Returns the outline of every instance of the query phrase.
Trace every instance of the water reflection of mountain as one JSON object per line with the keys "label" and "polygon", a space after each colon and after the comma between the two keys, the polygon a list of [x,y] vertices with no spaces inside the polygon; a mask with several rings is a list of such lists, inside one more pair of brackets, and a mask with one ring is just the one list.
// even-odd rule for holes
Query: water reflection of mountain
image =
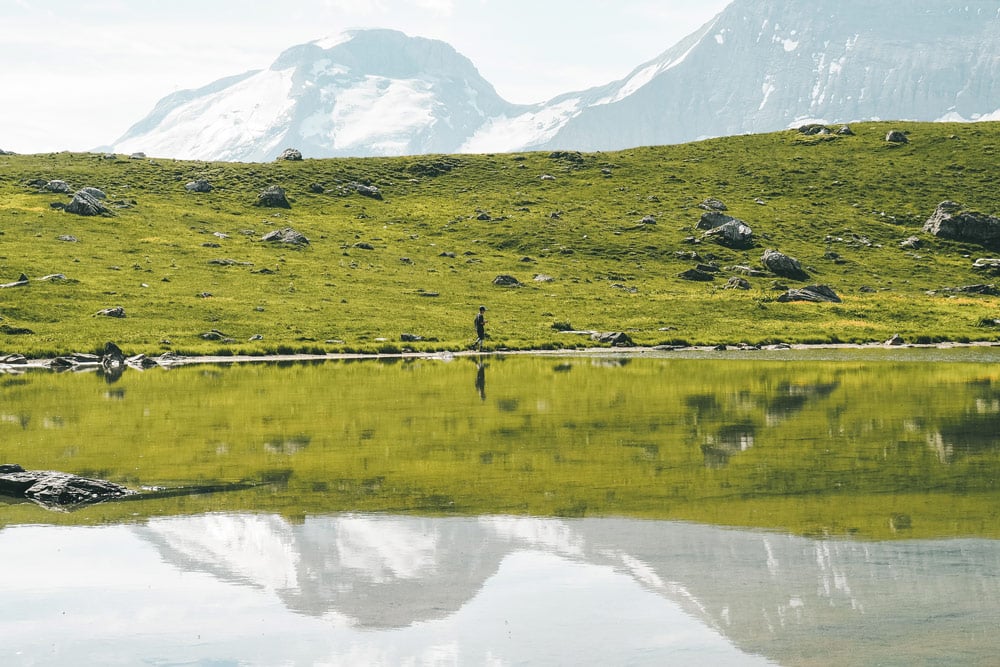
{"label": "water reflection of mountain", "polygon": [[866,658],[930,655],[962,655],[962,651],[991,642],[1000,618],[1000,541],[974,540],[863,543],[844,540],[818,540],[786,535],[679,523],[616,519],[557,520],[509,517],[433,518],[360,515],[310,517],[294,525],[277,516],[240,514],[152,520],[137,531],[158,547],[165,560],[185,571],[204,571],[226,580],[273,591],[291,610],[316,617],[332,613],[349,617],[363,628],[401,627],[450,615],[475,597],[506,556],[527,549],[547,552],[571,561],[613,568],[675,603],[744,650],[790,665],[822,659],[831,646],[852,642]]}

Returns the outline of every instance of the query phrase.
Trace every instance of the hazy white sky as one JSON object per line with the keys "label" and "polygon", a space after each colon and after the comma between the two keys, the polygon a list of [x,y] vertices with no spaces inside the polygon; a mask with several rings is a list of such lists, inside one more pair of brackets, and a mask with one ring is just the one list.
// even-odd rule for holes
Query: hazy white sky
{"label": "hazy white sky", "polygon": [[658,55],[719,13],[732,0],[288,0],[5,0],[0,0],[0,148],[23,153],[91,149],[114,141],[149,112],[160,98],[178,90],[200,87],[225,76],[267,67],[286,48],[356,28],[391,27],[411,35],[445,40],[471,60],[502,97],[515,103],[531,103],[620,79],[638,65]]}

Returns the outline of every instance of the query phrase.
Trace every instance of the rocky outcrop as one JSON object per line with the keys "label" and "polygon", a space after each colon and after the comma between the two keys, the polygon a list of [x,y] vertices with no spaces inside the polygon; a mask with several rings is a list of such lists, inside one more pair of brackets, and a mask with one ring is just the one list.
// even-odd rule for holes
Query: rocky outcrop
{"label": "rocky outcrop", "polygon": [[0,495],[33,500],[45,506],[62,507],[69,507],[100,502],[105,500],[121,498],[136,493],[125,487],[108,481],[82,477],[67,473],[51,471],[26,471],[18,464],[0,464]]}
{"label": "rocky outcrop", "polygon": [[298,150],[294,148],[287,148],[278,156],[277,160],[296,161],[301,161],[303,158],[302,153]]}
{"label": "rocky outcrop", "polygon": [[603,333],[592,333],[591,339],[600,343],[606,343],[616,347],[631,347],[635,345],[632,339],[625,332],[607,332]]}
{"label": "rocky outcrop", "polygon": [[69,213],[84,216],[110,215],[110,210],[104,205],[100,199],[93,194],[85,190],[81,190],[74,194],[72,201],[62,209]]}
{"label": "rocky outcrop", "polygon": [[904,144],[909,143],[909,139],[904,131],[894,130],[887,133],[885,140],[887,143]]}
{"label": "rocky outcrop", "polygon": [[281,229],[272,231],[264,235],[260,240],[272,243],[280,243],[298,246],[310,245],[309,239],[293,228],[287,227]]}
{"label": "rocky outcrop", "polygon": [[795,280],[807,280],[810,276],[802,267],[798,260],[773,249],[766,250],[761,259],[762,264],[770,271],[779,276]]}
{"label": "rocky outcrop", "polygon": [[190,192],[197,193],[207,193],[212,191],[213,187],[210,182],[204,179],[197,179],[186,184],[185,189]]}
{"label": "rocky outcrop", "polygon": [[752,228],[743,221],[736,219],[731,219],[730,221],[706,231],[702,237],[706,240],[710,240],[725,247],[738,250],[747,250],[755,245],[754,237]]}
{"label": "rocky outcrop", "polygon": [[47,182],[41,186],[41,190],[53,193],[62,194],[68,194],[72,192],[70,185],[64,180],[55,179]]}
{"label": "rocky outcrop", "polygon": [[801,288],[795,289],[791,289],[778,297],[777,301],[783,303],[797,301],[840,303],[842,300],[831,288],[825,285],[811,285]]}
{"label": "rocky outcrop", "polygon": [[1000,218],[972,211],[965,210],[961,204],[951,201],[941,202],[925,224],[922,230],[938,237],[957,241],[974,243],[989,247],[1000,247]]}
{"label": "rocky outcrop", "polygon": [[504,287],[520,287],[521,285],[520,281],[515,277],[510,275],[497,275],[493,281],[493,285]]}
{"label": "rocky outcrop", "polygon": [[699,208],[709,211],[727,211],[727,206],[719,198],[710,197],[699,204]]}
{"label": "rocky outcrop", "polygon": [[272,185],[260,192],[254,205],[256,206],[270,208],[281,208],[290,209],[291,206],[286,196],[284,189],[276,185]]}

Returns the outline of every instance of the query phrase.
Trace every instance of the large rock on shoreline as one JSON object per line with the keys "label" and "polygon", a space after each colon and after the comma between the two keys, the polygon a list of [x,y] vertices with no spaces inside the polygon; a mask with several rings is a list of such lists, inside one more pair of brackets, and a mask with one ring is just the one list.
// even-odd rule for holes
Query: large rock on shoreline
{"label": "large rock on shoreline", "polygon": [[18,464],[0,464],[0,495],[33,500],[47,506],[71,506],[94,503],[106,500],[124,497],[136,493],[123,486],[103,480],[82,477],[67,473],[52,471],[26,471]]}

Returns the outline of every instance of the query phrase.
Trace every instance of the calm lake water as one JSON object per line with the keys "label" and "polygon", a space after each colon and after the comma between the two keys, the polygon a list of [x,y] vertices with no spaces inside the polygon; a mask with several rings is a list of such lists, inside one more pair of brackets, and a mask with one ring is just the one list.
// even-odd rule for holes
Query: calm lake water
{"label": "calm lake water", "polygon": [[197,365],[103,377],[96,373],[0,373],[0,461],[115,480],[143,492],[135,499],[61,511],[11,500],[0,507],[0,665],[478,665],[482,664],[993,665],[1000,646],[1000,348],[954,350],[878,350],[618,356],[505,356],[281,364]]}

